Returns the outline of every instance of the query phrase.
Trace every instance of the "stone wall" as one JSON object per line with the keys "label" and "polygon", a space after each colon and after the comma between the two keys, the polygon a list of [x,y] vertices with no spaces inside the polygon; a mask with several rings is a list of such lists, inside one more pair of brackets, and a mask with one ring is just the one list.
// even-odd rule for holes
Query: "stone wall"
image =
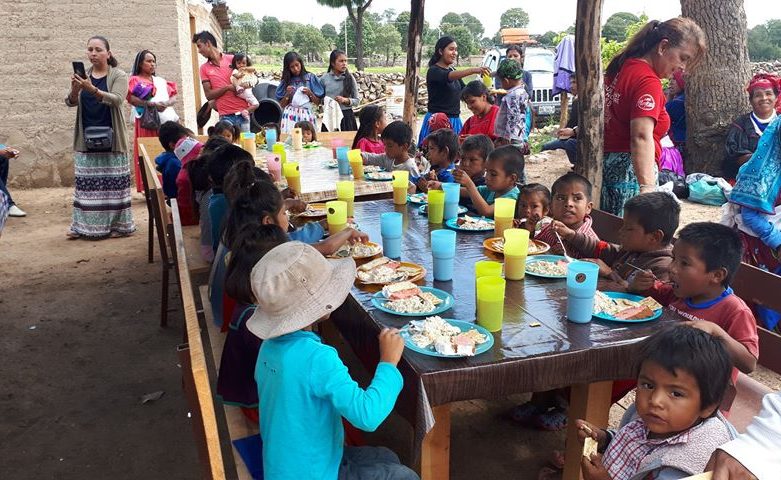
{"label": "stone wall", "polygon": [[781,60],[774,60],[776,61],[764,62],[760,62],[752,63],[752,73],[754,74],[762,72],[768,73],[772,73],[777,75],[781,75]]}
{"label": "stone wall", "polygon": [[[195,84],[200,90],[200,82],[193,80],[189,15],[195,16],[197,29],[211,29],[219,39],[222,32],[210,12],[211,7],[201,0],[106,0],[102,2],[19,0],[14,2],[3,0],[0,14],[6,24],[0,31],[0,42],[3,46],[4,60],[0,66],[0,107],[4,113],[0,117],[0,142],[17,147],[21,152],[20,158],[11,161],[9,183],[11,187],[71,186],[74,180],[72,146],[76,109],[67,107],[63,101],[69,90],[73,61],[82,61],[89,67],[86,51],[86,40],[93,35],[102,35],[108,38],[113,53],[119,62],[119,68],[129,73],[138,50],[149,49],[157,55],[159,75],[178,84],[180,92],[175,108],[189,127],[195,128]],[[132,137],[132,125],[127,121],[128,132]]]}

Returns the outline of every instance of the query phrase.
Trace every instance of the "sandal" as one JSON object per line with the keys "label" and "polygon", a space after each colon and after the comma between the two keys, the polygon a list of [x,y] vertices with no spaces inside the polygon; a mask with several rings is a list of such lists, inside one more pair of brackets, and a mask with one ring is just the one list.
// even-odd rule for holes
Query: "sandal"
{"label": "sandal", "polygon": [[67,231],[65,235],[68,240],[75,240],[81,238],[81,235],[78,233],[71,231]]}
{"label": "sandal", "polygon": [[537,417],[545,413],[545,409],[538,406],[529,401],[526,403],[516,406],[511,409],[509,414],[512,420],[523,425],[530,425],[534,424]]}
{"label": "sandal", "polygon": [[540,430],[549,431],[559,431],[565,429],[567,426],[567,413],[565,409],[556,407],[535,417],[534,427]]}

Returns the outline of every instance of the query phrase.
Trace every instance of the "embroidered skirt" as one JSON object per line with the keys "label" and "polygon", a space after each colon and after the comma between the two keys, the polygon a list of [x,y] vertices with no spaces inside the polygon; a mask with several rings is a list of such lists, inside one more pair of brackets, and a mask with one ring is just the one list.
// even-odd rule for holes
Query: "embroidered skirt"
{"label": "embroidered skirt", "polygon": [[280,128],[280,133],[290,133],[295,126],[296,123],[300,121],[308,121],[315,125],[317,124],[316,117],[312,109],[305,106],[299,107],[295,107],[291,105],[287,105],[283,110]]}
{"label": "embroidered skirt", "polygon": [[[633,166],[630,152],[612,152],[604,154],[603,161],[603,172],[600,202],[600,209],[618,216],[623,216],[624,203],[640,193],[640,187]],[[658,174],[658,167],[654,163],[654,171],[655,179]]]}
{"label": "embroidered skirt", "polygon": [[75,186],[72,219],[70,231],[85,237],[97,238],[106,237],[113,233],[117,235],[125,235],[135,232],[135,226],[132,214],[130,188],[131,184],[130,171],[127,154],[119,152],[75,152],[74,158],[75,170]]}

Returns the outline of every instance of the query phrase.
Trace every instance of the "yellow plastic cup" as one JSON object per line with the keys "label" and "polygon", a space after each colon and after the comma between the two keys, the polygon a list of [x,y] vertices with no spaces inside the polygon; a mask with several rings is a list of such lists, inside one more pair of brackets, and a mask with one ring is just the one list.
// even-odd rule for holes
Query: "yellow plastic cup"
{"label": "yellow plastic cup", "polygon": [[363,165],[363,161],[360,149],[354,149],[349,151],[348,152],[348,160],[352,169],[353,173],[354,180],[363,180],[364,176]]}
{"label": "yellow plastic cup", "polygon": [[272,152],[278,155],[283,166],[286,162],[286,153],[284,143],[278,142],[272,145]]}
{"label": "yellow plastic cup", "polygon": [[475,262],[475,275],[476,279],[486,276],[495,276],[500,277],[502,273],[502,265],[500,262],[483,260],[481,261]]}
{"label": "yellow plastic cup", "polygon": [[482,76],[482,80],[485,86],[490,89],[493,88],[493,83],[492,79],[490,75],[484,73]]}
{"label": "yellow plastic cup", "polygon": [[353,181],[337,181],[336,184],[337,199],[340,201],[344,201],[347,205],[347,217],[354,217],[354,208],[355,186]]}
{"label": "yellow plastic cup", "polygon": [[285,177],[289,188],[297,194],[301,195],[301,187],[299,166],[299,162],[287,162],[282,166],[283,170],[283,174]]}
{"label": "yellow plastic cup", "polygon": [[519,229],[511,228],[504,231],[504,256],[505,278],[509,280],[522,280],[525,276],[525,265],[528,252],[529,236],[529,231],[524,229]]}
{"label": "yellow plastic cup", "polygon": [[346,228],[347,222],[347,203],[343,201],[338,200],[336,201],[330,201],[326,203],[327,219],[330,234],[332,235]]}
{"label": "yellow plastic cup", "polygon": [[302,150],[302,140],[303,142],[302,132],[301,128],[293,128],[291,133],[293,149],[296,151]]}
{"label": "yellow plastic cup", "polygon": [[444,217],[444,203],[445,193],[441,190],[430,190],[428,193],[428,217],[429,223],[438,224],[442,224]]}
{"label": "yellow plastic cup", "polygon": [[495,235],[497,237],[502,237],[504,230],[512,227],[513,220],[516,202],[514,199],[506,198],[499,198],[495,200],[494,209]]}
{"label": "yellow plastic cup", "polygon": [[477,279],[477,323],[491,332],[495,332],[502,329],[504,305],[506,281],[502,278],[497,276],[485,276]]}
{"label": "yellow plastic cup", "polygon": [[409,181],[409,171],[398,170],[393,172],[393,203],[396,205],[405,205],[407,202],[407,192]]}
{"label": "yellow plastic cup", "polygon": [[246,151],[251,154],[254,160],[256,153],[256,134],[249,132],[242,132],[240,137],[241,141],[241,147]]}

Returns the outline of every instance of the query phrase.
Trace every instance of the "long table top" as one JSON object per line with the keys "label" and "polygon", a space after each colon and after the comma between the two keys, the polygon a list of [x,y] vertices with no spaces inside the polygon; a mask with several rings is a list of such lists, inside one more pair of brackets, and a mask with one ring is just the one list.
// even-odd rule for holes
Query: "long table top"
{"label": "long table top", "polygon": [[[337,168],[330,168],[326,165],[333,159],[332,149],[323,146],[312,148],[305,148],[300,151],[295,151],[289,145],[286,149],[286,157],[287,161],[299,162],[299,169],[301,176],[301,185],[302,193],[298,196],[302,200],[309,203],[336,199],[336,182],[342,180],[352,180],[352,176],[340,176]],[[377,181],[357,180],[355,184],[355,201],[380,198],[388,198],[393,195],[392,182],[386,181]],[[266,160],[273,153],[258,148],[255,158],[257,165],[267,171]]]}
{"label": "long table top", "polygon": [[[494,398],[511,394],[544,390],[599,381],[632,378],[640,340],[677,318],[666,310],[658,321],[635,324],[615,323],[595,319],[586,324],[576,324],[566,320],[566,289],[564,281],[537,278],[527,275],[523,281],[507,281],[503,329],[494,334],[495,342],[491,350],[480,355],[464,358],[438,358],[406,350],[399,366],[406,383],[397,404],[397,410],[412,423],[420,437],[434,425],[430,407],[468,399]],[[415,205],[394,206],[391,201],[374,201],[355,205],[356,223],[375,241],[380,242],[379,215],[387,210],[403,212],[404,233],[401,259],[423,265],[428,271],[422,283],[449,292],[455,297],[455,307],[439,315],[445,318],[475,322],[475,295],[474,262],[488,258],[495,259],[482,245],[483,240],[494,234],[457,232],[457,250],[453,281],[433,282],[429,231],[443,226],[429,225],[427,218],[419,214]],[[331,315],[336,327],[366,365],[372,368],[379,358],[377,334],[384,326],[400,328],[411,318],[392,315],[376,309],[371,305],[371,297],[378,289],[355,286],[345,305]]]}

